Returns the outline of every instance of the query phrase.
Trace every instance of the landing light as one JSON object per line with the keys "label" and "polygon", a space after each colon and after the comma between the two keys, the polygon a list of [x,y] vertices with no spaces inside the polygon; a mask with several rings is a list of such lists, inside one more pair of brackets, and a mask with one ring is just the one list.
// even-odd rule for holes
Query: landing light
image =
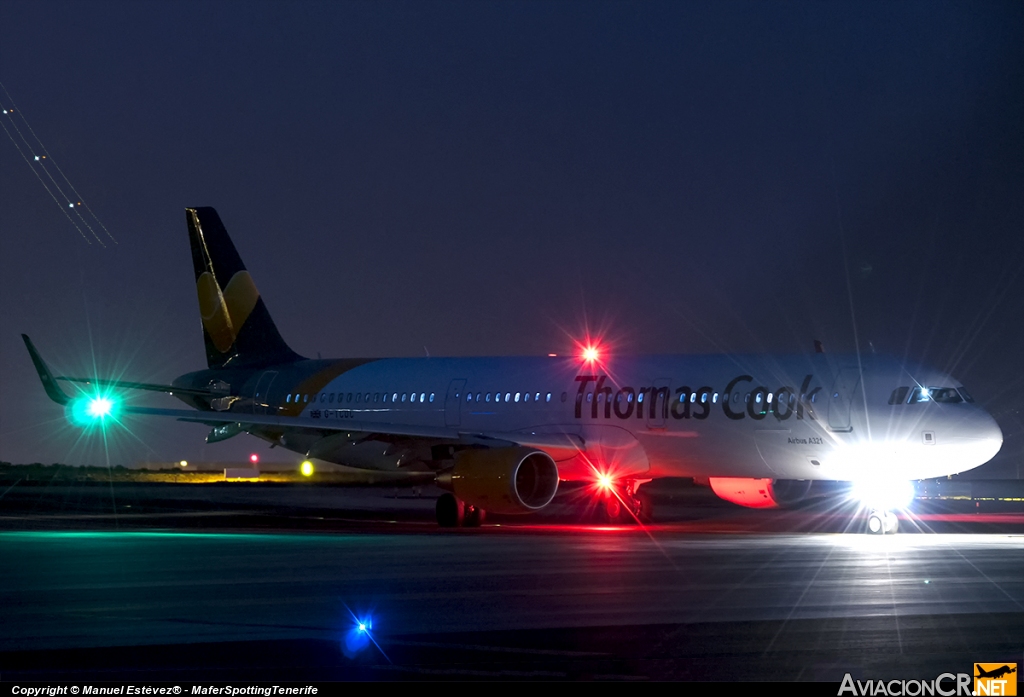
{"label": "landing light", "polygon": [[609,475],[605,474],[599,474],[597,482],[599,487],[605,489],[611,489],[613,485],[612,479]]}
{"label": "landing light", "polygon": [[593,362],[597,360],[599,355],[598,349],[592,346],[588,346],[583,349],[582,355],[584,360],[588,362]]}
{"label": "landing light", "polygon": [[871,509],[884,510],[888,511],[907,508],[913,500],[915,492],[913,484],[908,481],[898,481],[873,478],[854,482],[852,489],[852,496],[864,506]]}

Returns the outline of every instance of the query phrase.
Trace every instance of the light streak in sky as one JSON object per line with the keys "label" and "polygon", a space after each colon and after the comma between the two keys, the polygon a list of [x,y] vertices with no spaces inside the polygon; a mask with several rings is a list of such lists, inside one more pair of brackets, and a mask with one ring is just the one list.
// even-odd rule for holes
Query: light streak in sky
{"label": "light streak in sky", "polygon": [[[92,244],[90,237],[82,230],[83,225],[101,247],[107,245],[80,210],[84,208],[88,216],[106,235],[110,242],[117,244],[117,241],[88,205],[53,158],[14,102],[5,86],[0,82],[0,86],[6,98],[0,108],[3,118],[0,123],[9,138],[49,195],[87,243]],[[74,196],[70,197],[49,169],[55,169],[64,182],[65,186]],[[31,135],[37,145],[33,145],[19,127],[17,117],[25,128]],[[50,180],[49,185],[40,173],[40,171]],[[72,209],[74,217],[67,210]],[[17,139],[12,133],[17,133]]]}

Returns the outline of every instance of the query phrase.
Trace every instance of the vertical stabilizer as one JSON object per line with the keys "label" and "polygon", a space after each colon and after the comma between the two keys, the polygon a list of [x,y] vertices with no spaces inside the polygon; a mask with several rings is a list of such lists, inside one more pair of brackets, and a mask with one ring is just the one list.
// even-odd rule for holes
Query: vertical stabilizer
{"label": "vertical stabilizer", "polygon": [[246,269],[215,209],[208,207],[186,208],[186,215],[208,363],[210,368],[244,367],[254,368],[302,360],[282,339],[250,275]]}

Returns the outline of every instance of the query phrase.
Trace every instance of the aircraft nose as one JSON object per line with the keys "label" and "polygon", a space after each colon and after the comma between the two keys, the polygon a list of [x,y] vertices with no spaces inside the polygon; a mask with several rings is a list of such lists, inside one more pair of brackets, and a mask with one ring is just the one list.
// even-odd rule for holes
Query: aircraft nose
{"label": "aircraft nose", "polygon": [[972,421],[969,438],[975,443],[976,450],[984,463],[996,455],[1001,448],[1003,441],[1003,435],[1001,429],[995,419],[988,412],[980,411]]}

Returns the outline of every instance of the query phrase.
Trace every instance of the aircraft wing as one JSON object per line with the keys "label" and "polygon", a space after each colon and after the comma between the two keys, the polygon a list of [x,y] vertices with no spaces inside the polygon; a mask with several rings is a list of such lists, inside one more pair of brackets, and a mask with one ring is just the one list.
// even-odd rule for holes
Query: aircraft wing
{"label": "aircraft wing", "polygon": [[220,395],[209,390],[176,387],[172,385],[105,379],[56,376],[55,380],[92,385],[116,387],[124,389],[133,389],[158,392],[169,394],[182,394],[207,397]]}
{"label": "aircraft wing", "polygon": [[377,421],[345,420],[225,412],[154,408],[153,407],[122,407],[122,413],[148,416],[159,416],[173,418],[185,422],[203,423],[208,425],[231,424],[276,427],[283,429],[305,429],[323,431],[345,432],[366,437],[377,435],[406,437],[442,441],[470,441],[495,447],[506,445],[517,445],[542,449],[546,451],[568,451],[574,454],[585,449],[585,443],[582,437],[574,433],[502,432],[483,432],[462,430],[457,427],[414,426]]}
{"label": "aircraft wing", "polygon": [[219,394],[211,391],[177,387],[170,385],[106,379],[57,376],[55,377],[49,367],[41,357],[28,335],[22,334],[23,340],[47,394],[53,401],[65,406],[73,399],[65,393],[57,383],[59,381],[101,386],[117,387],[125,389],[134,389],[172,394],[185,394],[197,396],[219,396]]}

